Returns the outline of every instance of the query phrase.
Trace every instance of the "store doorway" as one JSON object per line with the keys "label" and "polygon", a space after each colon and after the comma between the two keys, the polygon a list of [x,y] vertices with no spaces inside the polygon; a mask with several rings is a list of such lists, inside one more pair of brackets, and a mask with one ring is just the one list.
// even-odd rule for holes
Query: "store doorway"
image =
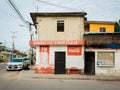
{"label": "store doorway", "polygon": [[55,52],[55,74],[65,74],[65,64],[66,66],[65,60],[66,56],[65,58],[66,53],[64,52]]}
{"label": "store doorway", "polygon": [[90,75],[95,75],[95,52],[87,51],[85,53],[85,74]]}

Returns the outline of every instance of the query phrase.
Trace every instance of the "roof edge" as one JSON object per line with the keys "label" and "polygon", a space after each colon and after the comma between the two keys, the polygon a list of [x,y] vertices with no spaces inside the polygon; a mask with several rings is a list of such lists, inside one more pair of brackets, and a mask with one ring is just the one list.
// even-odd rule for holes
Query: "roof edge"
{"label": "roof edge", "polygon": [[90,24],[107,24],[105,23],[110,24],[115,24],[117,22],[113,21],[85,21],[85,23]]}
{"label": "roof edge", "polygon": [[47,17],[52,16],[50,17],[54,16],[52,17],[57,16],[59,17],[60,16],[83,16],[88,14],[85,12],[39,12],[41,13],[35,12],[31,12],[30,15],[32,16],[36,16]]}
{"label": "roof edge", "polygon": [[35,25],[36,27],[37,22],[36,21],[36,17],[83,17],[88,14],[85,12],[30,12],[30,15],[33,21],[33,22]]}

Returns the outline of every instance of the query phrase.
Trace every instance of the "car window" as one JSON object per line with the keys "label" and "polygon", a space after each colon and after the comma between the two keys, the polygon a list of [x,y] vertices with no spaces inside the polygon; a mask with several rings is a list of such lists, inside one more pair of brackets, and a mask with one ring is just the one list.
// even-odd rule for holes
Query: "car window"
{"label": "car window", "polygon": [[29,58],[24,58],[24,61],[29,60]]}
{"label": "car window", "polygon": [[14,59],[10,60],[10,62],[22,62],[24,60],[20,59]]}

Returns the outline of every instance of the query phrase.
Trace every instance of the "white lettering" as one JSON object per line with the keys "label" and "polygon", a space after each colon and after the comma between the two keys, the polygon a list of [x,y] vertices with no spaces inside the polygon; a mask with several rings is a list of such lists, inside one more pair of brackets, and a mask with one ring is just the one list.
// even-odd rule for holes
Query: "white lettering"
{"label": "white lettering", "polygon": [[69,49],[69,52],[80,52],[80,49],[74,48],[76,49]]}

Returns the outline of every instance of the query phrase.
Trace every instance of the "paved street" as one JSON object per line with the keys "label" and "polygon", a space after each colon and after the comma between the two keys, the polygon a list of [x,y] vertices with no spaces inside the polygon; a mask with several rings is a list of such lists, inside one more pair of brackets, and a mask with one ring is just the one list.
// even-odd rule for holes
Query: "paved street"
{"label": "paved street", "polygon": [[6,65],[6,63],[0,63],[0,78],[9,78],[7,79],[12,78],[16,78],[14,77],[19,76],[17,75],[21,72],[19,71],[6,71],[5,67]]}
{"label": "paved street", "polygon": [[27,73],[27,71],[23,72],[24,71],[6,71],[4,67],[5,64],[0,64],[0,90],[120,90],[120,82],[118,81],[106,81],[90,80],[79,80],[75,79],[77,80],[65,79],[49,79],[33,78],[27,78],[27,79],[23,77],[24,78],[20,78],[20,76],[21,72],[26,73]]}
{"label": "paved street", "polygon": [[27,80],[19,79],[0,79],[0,90],[120,90],[120,82],[112,81],[113,82],[109,81],[101,81],[85,80],[68,80],[52,79],[32,79],[28,80],[27,78]]}

